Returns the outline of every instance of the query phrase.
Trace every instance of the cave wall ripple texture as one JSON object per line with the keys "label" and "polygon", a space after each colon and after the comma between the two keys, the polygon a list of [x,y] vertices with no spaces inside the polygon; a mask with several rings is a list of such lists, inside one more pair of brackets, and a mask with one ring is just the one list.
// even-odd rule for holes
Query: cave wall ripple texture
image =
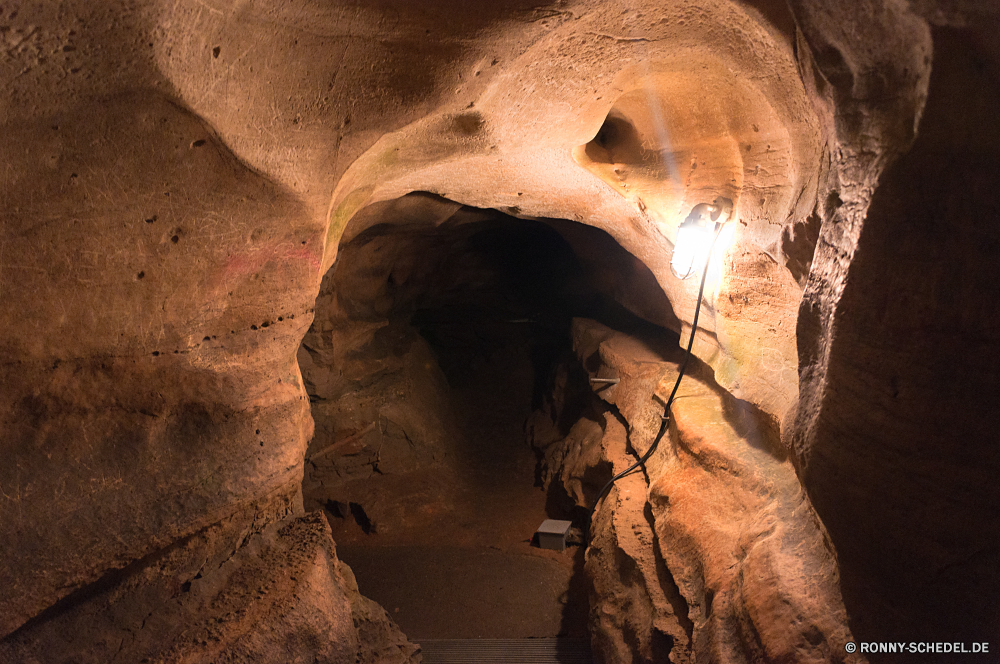
{"label": "cave wall ripple texture", "polygon": [[[379,606],[362,597],[322,518],[302,508],[303,463],[314,426],[297,354],[338,247],[389,215],[441,218],[408,207],[412,192],[429,192],[441,206],[493,208],[518,218],[567,220],[601,228],[646,267],[670,306],[646,316],[688,338],[698,285],[672,277],[669,262],[677,225],[694,204],[725,194],[736,205],[694,342],[699,371],[649,471],[617,486],[599,515],[587,564],[592,601],[594,650],[608,661],[865,661],[844,649],[845,641],[991,641],[1000,649],[1000,501],[995,418],[1000,370],[996,267],[1000,262],[997,103],[1000,99],[1000,11],[991,0],[502,1],[258,2],[215,0],[0,0],[0,521],[0,662],[419,661],[420,654]],[[530,424],[548,476],[577,505],[593,498],[587,468],[618,466],[646,447],[674,355],[581,319],[573,324],[578,360],[632,376],[593,404],[605,415],[557,432],[539,412]],[[556,389],[547,407],[553,416],[565,394]]]}

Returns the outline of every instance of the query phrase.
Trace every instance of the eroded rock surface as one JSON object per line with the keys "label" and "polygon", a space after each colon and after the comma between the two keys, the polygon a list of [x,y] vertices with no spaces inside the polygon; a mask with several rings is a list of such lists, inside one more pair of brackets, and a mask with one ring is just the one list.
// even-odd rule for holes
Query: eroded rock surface
{"label": "eroded rock surface", "polygon": [[[731,191],[741,221],[708,290],[712,310],[694,346],[719,385],[750,405],[766,441],[777,430],[849,570],[843,579],[849,608],[872,639],[889,638],[880,611],[921,638],[944,615],[940,635],[987,639],[996,632],[995,579],[997,495],[988,488],[998,466],[987,414],[994,405],[996,320],[989,306],[997,214],[992,123],[997,74],[996,3],[983,0],[729,2],[493,2],[471,9],[463,3],[390,1],[373,5],[172,0],[15,2],[0,6],[0,162],[0,453],[0,639],[28,659],[26,636],[66,620],[87,620],[88,601],[148,573],[149,602],[163,604],[210,559],[239,550],[269,525],[301,511],[298,489],[312,424],[295,357],[324,275],[356,219],[417,189],[517,216],[571,219],[604,229],[647,269],[671,303],[616,293],[626,309],[687,334],[696,286],[672,279],[667,266],[677,221],[709,192]],[[680,591],[673,596],[666,581],[603,585],[603,594],[646,585],[633,599],[644,636],[605,643],[604,652],[658,657],[669,640],[709,657],[759,634],[764,653],[788,653],[800,642],[768,633],[759,615],[785,615],[731,575],[700,582],[670,567]],[[678,460],[708,457],[766,469],[753,479],[771,501],[745,495],[748,521],[725,532],[717,551],[677,548],[715,563],[733,556],[732,538],[805,544],[803,560],[824,560],[813,529],[802,524],[800,488],[787,481],[782,453],[770,443],[733,457],[688,444],[676,429],[678,461],[658,460],[676,479],[711,483]],[[603,552],[629,551],[633,579],[660,568],[643,543],[684,531],[671,517],[702,498],[671,484],[658,489],[672,504],[637,536],[609,536]],[[96,629],[74,647],[104,654],[128,645]],[[774,509],[798,515],[766,537],[751,525]],[[803,626],[803,657],[825,652],[827,642]],[[754,552],[738,569],[789,570],[796,562],[763,563]],[[601,629],[611,635],[632,619],[620,610]],[[648,428],[625,417],[637,450]],[[124,598],[113,620],[131,626]],[[830,638],[838,631],[817,619],[818,631]],[[654,616],[676,615],[651,633]],[[684,623],[678,595],[693,607]],[[589,480],[567,490],[578,500]],[[645,386],[636,414],[656,388]],[[774,588],[797,587],[779,574]]]}
{"label": "eroded rock surface", "polygon": [[[87,596],[75,597],[49,611],[45,620],[31,622],[0,645],[0,662],[160,662],[193,661],[238,663],[308,661],[335,664],[369,664],[419,662],[418,647],[409,643],[382,608],[360,595],[350,569],[338,561],[327,521],[320,512],[271,522],[261,529],[258,524],[223,523],[178,542],[168,551],[137,563]],[[246,527],[239,550],[223,549],[225,530]],[[201,565],[191,567],[191,553]]]}
{"label": "eroded rock surface", "polygon": [[[594,584],[591,621],[595,644],[607,662],[711,660],[737,662],[780,661],[812,662],[861,661],[842,650],[850,635],[838,584],[836,559],[823,528],[766,418],[716,385],[703,364],[690,368],[672,407],[670,430],[644,468],[619,481],[599,506],[592,527],[586,569]],[[588,508],[605,480],[624,469],[649,448],[660,426],[663,403],[674,383],[681,352],[658,339],[629,336],[592,321],[576,319],[573,327],[574,347],[586,374],[575,371],[577,382],[594,377],[620,379],[616,384],[595,384],[594,391],[606,405],[596,404],[586,390],[570,385],[575,370],[567,368],[558,376],[552,401],[533,421],[533,438],[545,456],[549,481],[561,484],[566,495],[581,507]],[[571,412],[581,400],[591,405],[575,423]]]}
{"label": "eroded rock surface", "polygon": [[1000,99],[999,69],[967,49],[967,34],[944,28],[935,31],[935,64],[927,106],[913,150],[888,169],[872,201],[846,281],[824,358],[828,379],[801,413],[815,418],[812,429],[797,429],[796,447],[804,481],[838,551],[843,571],[845,599],[859,637],[892,632],[906,639],[957,638],[974,641],[1000,638],[1000,609],[994,599],[1000,581],[998,487],[992,479],[1000,462],[993,416],[1000,401],[997,290],[992,268],[1000,262],[1000,184],[993,164],[1000,151],[1000,137],[991,118]]}
{"label": "eroded rock surface", "polygon": [[[45,113],[44,121],[8,118],[5,134],[18,136],[25,153],[17,168],[5,171],[3,270],[3,402],[0,408],[6,462],[0,466],[3,499],[0,580],[12,591],[0,597],[0,632],[9,633],[69,593],[219,521],[254,511],[252,506],[271,494],[295,495],[311,421],[293,352],[311,320],[312,298],[305,285],[316,282],[318,237],[300,203],[247,168],[209,133],[198,118],[157,92],[124,94],[103,103],[96,122],[92,108],[78,103]],[[263,221],[278,214],[287,222],[279,227]]]}

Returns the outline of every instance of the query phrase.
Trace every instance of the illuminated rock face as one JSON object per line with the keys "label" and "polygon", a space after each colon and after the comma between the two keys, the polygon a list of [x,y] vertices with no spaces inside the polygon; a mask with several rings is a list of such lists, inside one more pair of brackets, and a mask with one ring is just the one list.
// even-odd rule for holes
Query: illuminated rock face
{"label": "illuminated rock face", "polygon": [[[668,268],[676,228],[693,206],[724,195],[736,202],[736,220],[725,232],[707,292],[714,311],[702,319],[698,348],[728,390],[762,407],[778,423],[796,402],[797,362],[793,330],[804,275],[799,256],[786,256],[783,241],[812,216],[823,165],[820,120],[800,78],[794,43],[794,22],[784,7],[766,7],[768,21],[757,10],[729,3],[689,4],[624,11],[612,3],[565,11],[547,32],[487,79],[456,91],[461,100],[383,137],[349,168],[334,192],[329,237],[335,239],[348,219],[362,206],[417,190],[430,191],[466,204],[510,211],[516,215],[571,219],[602,228],[648,266],[671,301],[683,328],[691,322],[698,283],[674,279]],[[332,262],[336,247],[330,242],[325,261]]]}
{"label": "illuminated rock face", "polygon": [[[214,616],[200,604],[273,551],[304,546],[315,593],[299,610],[309,628],[267,603],[274,640],[305,632],[344,635],[345,652],[313,650],[330,660],[411,656],[385,617],[372,611],[372,642],[350,641],[359,606],[323,529],[300,514],[303,459],[313,427],[295,353],[310,324],[317,293],[349,223],[360,233],[367,216],[414,190],[518,216],[567,219],[603,228],[647,267],[671,304],[645,316],[688,335],[696,285],[672,278],[668,266],[676,225],[693,205],[724,194],[736,203],[737,216],[712,277],[695,349],[726,396],[749,404],[765,451],[745,448],[747,469],[763,472],[773,501],[752,506],[807,546],[775,545],[742,564],[765,575],[748,580],[719,575],[749,524],[736,518],[722,544],[696,516],[726,506],[688,480],[685,456],[662,461],[647,496],[632,498],[653,514],[641,538],[616,544],[607,523],[592,568],[597,594],[636,593],[626,616],[595,619],[595,634],[608,658],[661,652],[667,641],[632,643],[620,638],[633,613],[679,646],[669,656],[720,657],[754,625],[767,656],[779,659],[800,643],[774,627],[827,606],[828,617],[799,632],[819,658],[846,636],[832,555],[814,547],[823,526],[806,527],[810,496],[844,565],[844,597],[861,639],[888,638],[876,611],[883,609],[919,639],[935,614],[995,634],[993,541],[998,500],[985,477],[999,465],[982,418],[995,402],[995,316],[982,308],[996,251],[995,136],[969,129],[989,126],[989,107],[967,103],[997,89],[995,51],[963,60],[964,36],[934,33],[948,79],[937,79],[913,155],[903,155],[875,191],[886,166],[909,148],[922,113],[932,58],[928,21],[974,24],[973,42],[997,19],[991,3],[881,2],[868,6],[814,1],[735,3],[496,2],[475,9],[449,2],[269,6],[196,0],[122,3],[7,3],[0,9],[2,138],[0,270],[0,587],[0,659],[43,659],[54,632],[73,640],[73,661],[108,661],[131,633],[133,615],[192,625]],[[596,570],[615,545],[636,559],[637,576],[622,584]],[[965,267],[930,280],[934,267],[915,258],[890,273],[898,248]],[[713,417],[693,410],[671,433],[674,447]],[[224,651],[163,639],[198,662]],[[814,585],[783,582],[796,566],[820,571]],[[228,651],[266,657],[268,636]],[[934,577],[941,603],[912,590],[924,577]],[[789,591],[789,604],[760,587],[762,577]],[[295,583],[275,583],[276,593],[295,597]],[[956,273],[964,276],[942,292],[935,285]],[[937,381],[959,365],[962,380]],[[240,622],[222,640],[235,645]],[[684,574],[701,564],[702,582]],[[658,575],[664,563],[677,588]]]}
{"label": "illuminated rock face", "polygon": [[[622,478],[599,504],[591,530],[586,569],[595,584],[590,598],[595,647],[605,662],[776,661],[820,662],[845,661],[844,643],[851,639],[837,581],[835,560],[819,521],[784,451],[770,445],[759,413],[720,388],[705,365],[691,366],[678,392],[669,431],[647,463],[645,471]],[[657,339],[623,334],[591,320],[575,319],[572,340],[582,368],[568,365],[558,376],[551,397],[531,421],[532,443],[544,451],[548,484],[557,483],[569,500],[590,507],[605,480],[600,465],[609,464],[619,474],[635,461],[626,449],[644,454],[657,436],[664,401],[673,387],[683,353]],[[592,413],[567,427],[559,424],[572,411]],[[615,377],[617,384],[588,387],[592,377]]]}

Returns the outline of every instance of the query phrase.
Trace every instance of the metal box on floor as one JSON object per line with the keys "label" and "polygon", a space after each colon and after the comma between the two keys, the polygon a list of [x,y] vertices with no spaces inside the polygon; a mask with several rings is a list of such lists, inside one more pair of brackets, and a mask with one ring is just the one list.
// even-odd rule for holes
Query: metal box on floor
{"label": "metal box on floor", "polygon": [[537,541],[540,548],[562,551],[565,550],[567,534],[572,524],[570,521],[556,520],[546,519],[539,527],[536,532]]}

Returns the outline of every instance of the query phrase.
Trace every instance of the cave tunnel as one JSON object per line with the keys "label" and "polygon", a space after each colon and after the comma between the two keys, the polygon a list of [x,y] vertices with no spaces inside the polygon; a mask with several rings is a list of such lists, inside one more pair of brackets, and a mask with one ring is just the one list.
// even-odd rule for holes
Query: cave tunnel
{"label": "cave tunnel", "polygon": [[[652,346],[666,358],[676,356],[677,336],[669,327],[673,312],[651,272],[603,231],[571,221],[519,219],[499,211],[470,208],[419,192],[385,206],[363,231],[351,229],[321,287],[313,325],[305,337],[299,360],[317,428],[309,448],[303,490],[306,508],[326,509],[342,559],[351,566],[363,592],[394,611],[393,616],[408,634],[431,638],[587,637],[587,603],[581,548],[569,556],[530,547],[532,534],[543,518],[577,520],[573,544],[581,546],[590,504],[573,500],[561,482],[552,480],[560,471],[544,448],[553,440],[532,440],[530,421],[550,418],[555,379],[572,380],[561,421],[548,424],[566,438],[576,423],[604,428],[613,410],[592,393],[585,365],[574,353],[573,325],[600,325]],[[611,476],[611,464],[596,458],[573,469],[588,501]]]}
{"label": "cave tunnel", "polygon": [[[0,543],[0,663],[283,662],[402,664],[465,660],[711,664],[995,661],[1000,650],[1000,450],[994,422],[1000,400],[1000,284],[993,275],[1000,258],[1000,52],[995,45],[1000,11],[992,0],[699,0],[496,0],[281,1],[175,0],[28,2],[0,1]],[[545,549],[532,536],[544,519],[571,523],[566,550]],[[710,253],[685,244],[708,229],[717,232]]]}

